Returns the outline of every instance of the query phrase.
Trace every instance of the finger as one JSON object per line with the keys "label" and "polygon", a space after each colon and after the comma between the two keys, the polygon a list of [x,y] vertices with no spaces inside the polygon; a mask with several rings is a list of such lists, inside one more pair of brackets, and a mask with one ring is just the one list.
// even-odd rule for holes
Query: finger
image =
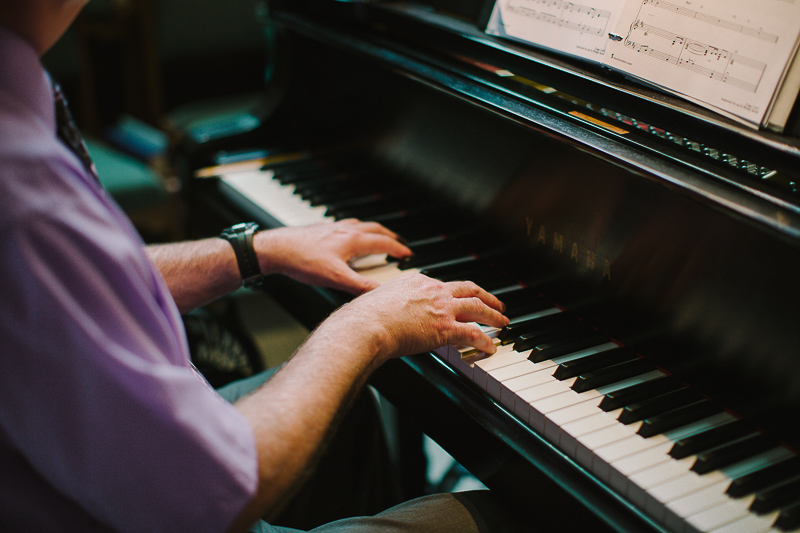
{"label": "finger", "polygon": [[412,255],[412,251],[408,247],[391,237],[383,234],[373,233],[366,233],[359,236],[354,242],[353,257],[357,257],[374,254],[386,254],[392,257],[402,258]]}
{"label": "finger", "polygon": [[460,282],[451,282],[451,294],[456,298],[478,298],[487,305],[501,312],[505,310],[505,305],[497,297],[486,291],[473,282],[466,281]]}
{"label": "finger", "polygon": [[460,322],[476,322],[486,325],[501,328],[509,324],[509,319],[497,310],[492,308],[487,305],[478,297],[460,298],[454,300],[454,317]]}
{"label": "finger", "polygon": [[491,338],[478,327],[474,324],[459,323],[454,329],[452,335],[448,340],[448,344],[459,346],[469,346],[475,348],[480,351],[490,354],[494,354],[496,350],[496,346]]}
{"label": "finger", "polygon": [[358,226],[359,229],[365,232],[370,233],[382,234],[398,240],[398,235],[394,232],[381,224],[376,222],[360,222]]}

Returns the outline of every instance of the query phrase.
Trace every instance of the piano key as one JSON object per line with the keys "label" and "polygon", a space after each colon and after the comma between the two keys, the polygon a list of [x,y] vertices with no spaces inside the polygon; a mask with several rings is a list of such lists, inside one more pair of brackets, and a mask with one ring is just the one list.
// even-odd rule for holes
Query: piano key
{"label": "piano key", "polygon": [[[383,214],[393,212],[402,213],[406,213],[410,202],[408,198],[402,197],[394,197],[391,196],[382,198],[374,198],[370,201],[364,197],[362,201],[344,202],[338,206],[334,204],[328,206],[325,212],[326,216],[334,217],[337,220],[352,218],[367,220],[378,214]],[[428,203],[433,204],[436,200],[427,200]],[[418,203],[425,204],[424,200]]]}
{"label": "piano key", "polygon": [[587,405],[598,402],[606,391],[616,386],[625,387],[632,383],[663,376],[662,372],[653,372],[649,374],[644,374],[609,386],[609,389],[597,389],[579,393],[572,390],[544,399],[531,403],[529,409],[529,424],[536,429],[543,432],[555,441],[558,439],[559,425],[550,420],[550,416],[557,419],[563,410],[587,401]]}
{"label": "piano key", "polygon": [[[727,413],[720,413],[669,432],[663,436],[667,440],[655,440],[656,446],[634,455],[613,462],[614,470],[625,479],[624,483],[627,483],[627,477],[634,473],[668,461],[673,459],[667,454],[675,441],[686,436],[704,431],[708,428],[729,422],[733,417]],[[707,480],[700,486],[705,486],[711,478],[703,478]],[[643,439],[648,442],[653,439]]]}
{"label": "piano key", "polygon": [[[546,327],[542,327],[535,331],[521,334],[514,343],[514,349],[518,351],[527,351],[536,347],[537,345],[557,340],[570,338],[583,333],[587,331],[583,325],[579,322],[574,322],[567,320]],[[553,315],[554,321],[557,315]]]}
{"label": "piano key", "polygon": [[[597,457],[608,463],[612,463],[639,454],[639,453],[652,448],[670,443],[670,438],[660,435],[650,438],[646,438],[639,435],[632,435],[631,437],[619,442],[597,450]],[[608,413],[602,412],[608,418],[613,418],[614,411]]]}
{"label": "piano key", "polygon": [[[519,306],[526,309],[531,305],[552,306],[552,304],[544,300],[536,287],[524,287],[514,291],[504,293],[502,300],[506,306],[508,312],[514,312]],[[526,313],[530,311],[524,311],[524,313],[516,312],[517,315]]]}
{"label": "piano key", "polygon": [[699,401],[701,397],[697,392],[687,388],[683,388],[646,399],[624,407],[619,418],[620,422],[626,424],[643,420],[648,417],[667,412]]}
{"label": "piano key", "polygon": [[709,449],[729,443],[747,436],[756,434],[756,430],[748,423],[738,420],[734,420],[729,424],[709,429],[708,431],[687,437],[678,441],[670,452],[670,455],[676,458],[682,458],[697,454]]}
{"label": "piano key", "polygon": [[486,390],[488,373],[492,370],[527,360],[527,354],[513,351],[510,346],[504,347],[501,346],[496,353],[489,357],[475,362],[473,372],[473,379],[476,385],[482,389]]}
{"label": "piano key", "polygon": [[711,531],[733,523],[746,517],[750,514],[748,510],[741,502],[734,500],[730,500],[722,504],[700,512],[687,518],[688,523],[700,531]]}
{"label": "piano key", "polygon": [[778,510],[783,507],[788,507],[800,503],[800,480],[797,479],[766,489],[757,493],[755,498],[750,506],[751,510],[759,514],[763,514]]}
{"label": "piano key", "polygon": [[649,437],[663,433],[667,431],[681,427],[691,422],[703,419],[723,411],[722,407],[715,403],[710,401],[704,400],[704,401],[688,405],[681,408],[645,419],[640,427],[638,434],[644,437]]}
{"label": "piano key", "polygon": [[666,506],[673,512],[679,516],[685,517],[690,516],[726,503],[728,499],[724,492],[723,486],[728,482],[723,480],[696,490],[694,486],[690,486],[686,482],[687,494],[681,497],[667,503]]}
{"label": "piano key", "polygon": [[562,338],[539,344],[532,348],[529,359],[535,362],[547,359],[553,359],[560,356],[594,347],[605,346],[609,349],[619,346],[614,343],[610,342],[607,336],[594,332],[585,332],[566,338]]}
{"label": "piano key", "polygon": [[800,456],[791,456],[787,460],[777,463],[759,471],[748,474],[733,480],[727,489],[727,494],[733,497],[741,497],[766,488],[772,485],[775,485],[800,477]]}
{"label": "piano key", "polygon": [[750,514],[740,519],[719,528],[713,530],[709,533],[765,533],[771,531],[775,531],[772,526],[774,519],[774,515],[765,516],[761,517]]}
{"label": "piano key", "polygon": [[581,436],[576,446],[576,460],[585,466],[591,468],[595,454],[595,450],[613,443],[618,442],[635,434],[636,426],[626,426],[618,424],[613,425]]}
{"label": "piano key", "polygon": [[771,437],[767,435],[757,435],[723,446],[719,447],[702,453],[698,456],[692,468],[692,470],[700,474],[706,473],[743,460],[773,448],[777,447],[777,442]]}
{"label": "piano key", "polygon": [[510,324],[502,329],[498,336],[503,344],[514,344],[523,333],[545,332],[550,328],[556,327],[564,323],[574,324],[578,321],[569,313],[564,313],[559,309],[551,306],[550,304],[537,302],[536,310],[530,310],[530,314],[524,317],[517,316],[516,319],[511,319]]}
{"label": "piano key", "polygon": [[494,370],[487,373],[487,384],[486,391],[499,402],[501,398],[502,388],[502,382],[506,380],[515,378],[535,371],[546,365],[543,364],[537,365],[527,360]]}
{"label": "piano key", "polygon": [[324,215],[325,208],[313,208],[293,193],[293,189],[284,186],[272,179],[272,171],[246,171],[233,173],[221,177],[221,182],[252,201],[281,224],[288,226],[301,226],[332,221]]}
{"label": "piano key", "polygon": [[[740,463],[734,467],[711,475],[698,475],[692,472],[674,482],[650,491],[652,495],[658,496],[658,500],[666,503],[666,507],[680,517],[685,518],[726,503],[730,500],[725,493],[726,486],[730,483],[730,479],[740,475],[744,472],[778,461],[787,452],[783,451],[764,453],[760,457]],[[740,501],[740,505],[747,507],[756,497],[752,495]],[[771,524],[770,520],[765,523],[767,527]]]}
{"label": "piano key", "polygon": [[602,387],[620,381],[627,378],[646,373],[654,369],[653,364],[640,358],[640,360],[623,363],[595,371],[578,376],[572,388],[578,392]]}
{"label": "piano key", "polygon": [[775,528],[782,531],[791,531],[800,528],[800,502],[783,508],[779,513],[778,517],[774,523]]}
{"label": "piano key", "polygon": [[[614,471],[618,472],[623,481],[621,484],[625,488],[629,482],[629,478],[632,474],[643,471],[671,460],[667,454],[670,444],[669,442],[657,442],[655,446],[651,447],[629,456],[620,458],[613,462]],[[623,488],[620,492],[624,492]]]}
{"label": "piano key", "polygon": [[618,348],[600,352],[594,355],[578,361],[569,361],[561,364],[556,370],[554,376],[557,379],[567,379],[572,377],[576,377],[581,374],[624,362],[639,359],[628,348],[620,347],[616,347]]}
{"label": "piano key", "polygon": [[680,389],[685,386],[676,379],[669,376],[664,376],[662,378],[641,383],[627,388],[621,389],[608,393],[604,398],[600,405],[601,409],[608,410],[614,410],[648,398]]}
{"label": "piano key", "polygon": [[[534,394],[533,399],[539,399],[550,396],[558,392],[562,392],[566,391],[566,387],[560,382],[554,382],[548,368],[544,368],[539,370],[506,380],[502,382],[501,398],[500,399],[501,403],[513,411],[518,392],[529,389],[527,394]],[[560,385],[560,389],[551,393],[549,389],[544,390],[536,386],[541,384],[554,385]]]}
{"label": "piano key", "polygon": [[[690,471],[672,480],[648,490],[648,495],[653,497],[655,501],[665,504],[667,508],[684,519],[697,512],[694,507],[685,502],[678,504],[682,498],[692,495],[701,490],[708,496],[707,507],[712,507],[715,500],[719,499],[724,502],[730,501],[730,498],[718,498],[715,494],[722,495],[731,479],[741,475],[745,472],[760,468],[780,460],[786,452],[785,450],[774,450],[749,460],[745,460],[730,468],[702,475]],[[746,508],[755,497],[751,496],[741,502]],[[688,459],[681,460],[684,464]]]}

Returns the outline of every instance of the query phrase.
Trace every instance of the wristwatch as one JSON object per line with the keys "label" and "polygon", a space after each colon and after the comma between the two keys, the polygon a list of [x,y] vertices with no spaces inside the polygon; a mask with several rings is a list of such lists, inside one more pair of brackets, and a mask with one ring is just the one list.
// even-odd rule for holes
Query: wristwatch
{"label": "wristwatch", "polygon": [[264,280],[263,274],[261,273],[254,247],[253,238],[260,226],[254,222],[246,222],[237,224],[223,230],[219,237],[226,240],[233,246],[239,270],[243,281],[244,288],[251,288],[261,286]]}

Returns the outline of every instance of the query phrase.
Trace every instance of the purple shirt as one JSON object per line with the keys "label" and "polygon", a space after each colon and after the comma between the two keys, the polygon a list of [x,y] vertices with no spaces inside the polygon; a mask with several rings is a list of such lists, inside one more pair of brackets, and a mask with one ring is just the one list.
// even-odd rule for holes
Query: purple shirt
{"label": "purple shirt", "polygon": [[250,499],[257,488],[257,461],[253,433],[243,416],[214,392],[192,368],[180,315],[162,279],[143,251],[143,243],[121,210],[86,172],[79,159],[57,139],[50,83],[32,46],[0,26],[0,318],[0,531],[119,531],[218,532],[224,530]]}

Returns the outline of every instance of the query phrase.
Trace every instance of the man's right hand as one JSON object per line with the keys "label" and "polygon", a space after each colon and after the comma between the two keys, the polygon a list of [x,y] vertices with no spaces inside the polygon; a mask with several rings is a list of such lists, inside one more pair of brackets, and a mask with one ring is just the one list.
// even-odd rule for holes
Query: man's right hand
{"label": "man's right hand", "polygon": [[370,292],[357,298],[339,310],[330,317],[324,327],[333,326],[347,328],[355,338],[375,343],[373,351],[377,366],[388,359],[432,350],[444,345],[466,345],[494,354],[495,348],[491,340],[475,323],[498,327],[508,325],[508,320],[502,313],[504,306],[496,297],[469,281],[444,283],[419,274],[413,274],[389,281]]}

